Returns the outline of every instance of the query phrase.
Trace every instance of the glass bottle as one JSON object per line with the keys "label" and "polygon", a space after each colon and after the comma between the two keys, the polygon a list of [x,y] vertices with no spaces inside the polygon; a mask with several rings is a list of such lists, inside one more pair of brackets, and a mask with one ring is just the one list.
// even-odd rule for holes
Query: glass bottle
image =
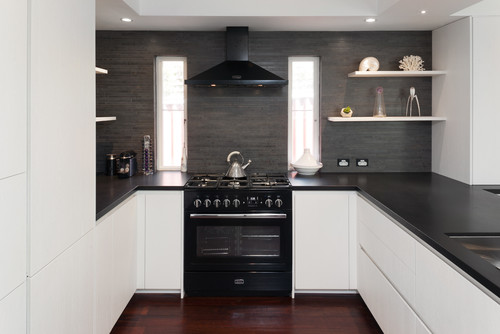
{"label": "glass bottle", "polygon": [[374,108],[373,113],[373,117],[386,117],[386,112],[383,93],[383,88],[381,87],[377,87],[376,90],[376,95]]}

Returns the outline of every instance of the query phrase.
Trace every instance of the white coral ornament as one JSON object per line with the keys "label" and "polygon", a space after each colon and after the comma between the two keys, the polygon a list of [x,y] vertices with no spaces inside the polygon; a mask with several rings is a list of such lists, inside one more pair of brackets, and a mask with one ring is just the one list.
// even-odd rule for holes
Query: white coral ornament
{"label": "white coral ornament", "polygon": [[406,56],[401,60],[398,62],[400,63],[399,68],[403,70],[404,71],[425,71],[423,64],[424,62],[420,56],[409,55],[411,56]]}

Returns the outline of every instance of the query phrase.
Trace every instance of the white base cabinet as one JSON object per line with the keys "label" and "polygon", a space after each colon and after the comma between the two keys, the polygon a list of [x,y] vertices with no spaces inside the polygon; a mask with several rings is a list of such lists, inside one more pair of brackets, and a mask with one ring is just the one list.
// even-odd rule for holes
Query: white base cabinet
{"label": "white base cabinet", "polygon": [[26,284],[25,282],[0,301],[0,333],[17,334],[26,334],[26,321],[27,317],[26,306]]}
{"label": "white base cabinet", "polygon": [[345,290],[350,289],[349,274],[349,196],[351,192],[313,191],[295,191],[293,194],[294,208],[293,216],[294,222],[294,290]]}
{"label": "white base cabinet", "polygon": [[137,204],[136,197],[132,196],[122,205],[100,220],[95,229],[95,311],[94,316],[95,322],[94,333],[99,334],[109,333],[136,290],[136,276],[137,260],[136,255],[137,243],[136,239],[137,223]]}
{"label": "white base cabinet", "polygon": [[410,333],[423,334],[427,333],[444,334],[479,333],[483,334],[498,333],[500,326],[500,304],[487,295],[455,269],[424,246],[416,239],[401,228],[397,223],[386,217],[365,200],[358,197],[358,291],[382,329],[386,333]]}
{"label": "white base cabinet", "polygon": [[29,334],[65,334],[69,333],[76,334],[87,334],[93,332],[94,282],[94,258],[93,243],[94,231],[92,230],[85,235],[32,277],[28,278],[29,304]]}
{"label": "white base cabinet", "polygon": [[468,334],[472,333],[491,334],[500,332],[500,305],[445,262],[423,246],[418,243],[416,255],[417,276],[416,285],[416,308],[422,318],[433,333],[441,333]]}
{"label": "white base cabinet", "polygon": [[142,192],[145,196],[145,230],[144,253],[144,289],[155,289],[181,291],[182,263],[182,244],[183,236],[182,232],[183,214],[183,191],[156,191],[152,192]]}

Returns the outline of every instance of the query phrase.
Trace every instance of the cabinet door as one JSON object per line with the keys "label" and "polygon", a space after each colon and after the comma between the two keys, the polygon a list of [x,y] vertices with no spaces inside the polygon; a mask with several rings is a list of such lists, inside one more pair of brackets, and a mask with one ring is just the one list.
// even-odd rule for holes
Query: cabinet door
{"label": "cabinet door", "polygon": [[358,251],[358,290],[361,296],[384,333],[389,334],[416,334],[417,319],[416,315],[408,305],[374,264],[366,254],[364,249],[360,248]]}
{"label": "cabinet door", "polygon": [[24,283],[18,287],[2,300],[0,300],[0,333],[17,334],[26,334],[26,321],[27,317],[26,310],[26,284]]}
{"label": "cabinet door", "polygon": [[422,245],[417,244],[416,253],[416,309],[422,319],[431,331],[436,334],[443,333],[465,334],[476,333],[486,334],[491,333],[499,333],[500,323],[500,305],[484,293],[446,263]]}
{"label": "cabinet door", "polygon": [[112,215],[99,222],[95,229],[95,307],[95,334],[105,334],[110,332],[116,320],[112,311],[113,307],[113,292],[115,288],[113,270],[113,217]]}
{"label": "cabinet door", "polygon": [[182,260],[182,222],[183,202],[182,191],[166,191],[164,192],[148,192],[146,196],[146,217],[145,250],[145,289],[166,289],[181,290]]}
{"label": "cabinet door", "polygon": [[135,292],[137,284],[137,240],[136,236],[137,224],[137,204],[135,196],[130,199],[113,214],[113,282],[114,286],[113,307],[113,313],[116,321]]}
{"label": "cabinet door", "polygon": [[27,75],[28,55],[27,51],[28,39],[27,25],[28,11],[28,0],[0,1],[0,12],[4,14],[0,24],[0,43],[3,47],[4,52],[0,52],[0,64],[3,64],[0,79],[0,143],[2,143],[2,163],[0,163],[0,179],[26,171],[27,97]]}
{"label": "cabinet door", "polygon": [[24,173],[15,176],[0,180],[0,266],[1,270],[0,277],[0,300],[26,280],[26,232],[27,228],[26,213],[26,175]]}
{"label": "cabinet door", "polygon": [[32,277],[28,278],[29,286],[29,323],[30,334],[85,334],[92,333],[93,329],[94,283],[93,239],[94,231],[92,230]]}
{"label": "cabinet door", "polygon": [[295,289],[303,290],[349,289],[349,192],[314,191],[294,192],[294,223]]}

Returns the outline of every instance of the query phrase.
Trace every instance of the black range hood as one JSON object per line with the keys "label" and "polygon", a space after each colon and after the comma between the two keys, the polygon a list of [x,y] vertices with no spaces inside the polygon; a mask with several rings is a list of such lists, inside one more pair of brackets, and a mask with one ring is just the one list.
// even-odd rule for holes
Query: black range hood
{"label": "black range hood", "polygon": [[248,27],[226,27],[226,61],[223,62],[185,81],[185,84],[197,86],[223,86],[256,87],[280,87],[288,84],[288,80],[282,78],[249,61],[248,58]]}

